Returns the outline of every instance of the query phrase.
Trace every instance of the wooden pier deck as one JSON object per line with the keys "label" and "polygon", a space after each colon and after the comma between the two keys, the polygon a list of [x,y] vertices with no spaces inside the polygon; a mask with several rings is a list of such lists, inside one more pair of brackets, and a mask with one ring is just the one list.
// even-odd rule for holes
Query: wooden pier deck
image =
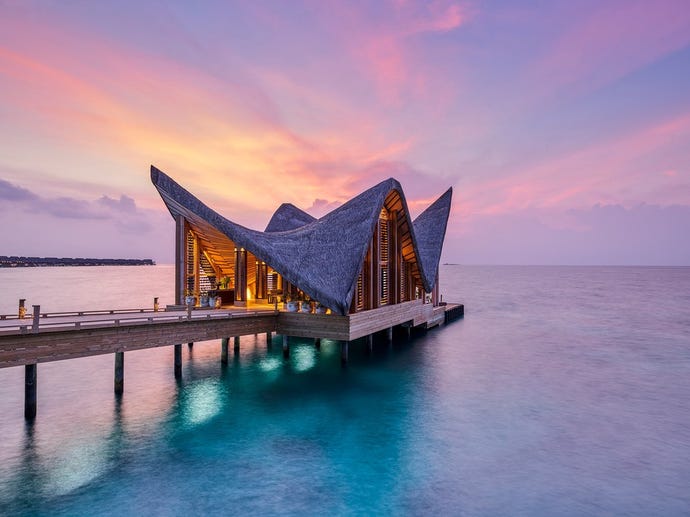
{"label": "wooden pier deck", "polygon": [[393,327],[400,326],[410,329],[414,327],[428,328],[462,316],[464,309],[461,304],[449,304],[436,307],[416,300],[343,316],[280,311],[269,305],[215,309],[198,309],[156,311],[149,309],[82,311],[45,314],[37,312],[24,318],[0,314],[0,368],[25,365],[25,414],[29,419],[35,417],[37,364],[104,354],[115,354],[115,393],[123,393],[124,352],[148,348],[174,345],[174,369],[176,377],[181,375],[181,344],[221,339],[221,361],[227,364],[227,349],[230,336],[235,338],[235,348],[239,347],[239,336],[264,333],[269,341],[274,332],[283,336],[283,352],[285,357],[289,356],[289,336],[314,339],[318,347],[321,338],[337,340],[341,342],[341,361],[346,364],[349,342],[368,335],[368,347],[372,346],[371,336],[378,331],[387,330],[388,340],[392,341]]}

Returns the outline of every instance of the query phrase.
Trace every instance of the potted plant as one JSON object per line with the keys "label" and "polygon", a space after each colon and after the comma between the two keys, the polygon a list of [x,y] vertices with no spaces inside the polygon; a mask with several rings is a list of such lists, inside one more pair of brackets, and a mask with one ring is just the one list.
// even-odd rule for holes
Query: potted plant
{"label": "potted plant", "polygon": [[299,302],[296,300],[292,300],[291,296],[286,296],[286,300],[285,304],[287,312],[297,312],[299,308]]}
{"label": "potted plant", "polygon": [[301,312],[306,313],[311,313],[312,308],[311,305],[311,301],[308,295],[303,295],[303,298],[301,302]]}
{"label": "potted plant", "polygon": [[208,306],[211,308],[216,308],[217,293],[218,292],[214,289],[208,291]]}

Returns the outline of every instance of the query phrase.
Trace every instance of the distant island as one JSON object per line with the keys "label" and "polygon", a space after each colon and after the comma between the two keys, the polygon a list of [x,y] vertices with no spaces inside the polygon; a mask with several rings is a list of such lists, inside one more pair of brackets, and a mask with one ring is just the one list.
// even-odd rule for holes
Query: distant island
{"label": "distant island", "polygon": [[112,259],[78,258],[34,257],[4,256],[0,256],[0,268],[25,267],[54,267],[77,266],[130,266],[155,265],[155,261],[151,259]]}

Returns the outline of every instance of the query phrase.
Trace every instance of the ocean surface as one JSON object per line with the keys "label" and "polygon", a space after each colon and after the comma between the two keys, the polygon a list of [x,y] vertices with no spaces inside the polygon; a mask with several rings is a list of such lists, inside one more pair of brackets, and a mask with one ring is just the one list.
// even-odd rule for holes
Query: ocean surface
{"label": "ocean surface", "polygon": [[[113,355],[44,364],[38,366],[38,417],[31,427],[23,419],[23,368],[0,369],[0,515],[446,515],[665,515],[690,515],[690,268],[620,267],[495,267],[441,266],[443,300],[465,302],[466,318],[393,344],[377,343],[371,357],[361,342],[350,344],[350,364],[341,368],[337,343],[325,340],[319,352],[309,343],[293,344],[290,360],[283,360],[278,337],[269,349],[263,335],[242,337],[240,353],[225,368],[220,365],[220,341],[183,346],[183,379],[176,383],[173,374],[172,347],[125,353],[125,393],[120,401],[113,395]],[[15,313],[18,297],[47,310],[150,307],[156,295],[163,305],[172,301],[173,270],[171,266],[0,269],[0,313]]]}

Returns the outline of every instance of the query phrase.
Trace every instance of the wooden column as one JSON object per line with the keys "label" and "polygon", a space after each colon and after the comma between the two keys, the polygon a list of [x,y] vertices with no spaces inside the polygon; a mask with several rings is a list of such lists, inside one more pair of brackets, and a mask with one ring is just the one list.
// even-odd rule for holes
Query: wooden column
{"label": "wooden column", "polygon": [[283,335],[282,338],[282,344],[283,354],[284,358],[288,358],[290,353],[289,344],[289,339],[287,335]]}
{"label": "wooden column", "polygon": [[401,261],[398,222],[398,210],[391,212],[391,218],[389,228],[389,238],[390,242],[389,249],[389,303],[396,304],[400,302],[400,277]]}
{"label": "wooden column", "polygon": [[199,303],[200,297],[200,274],[199,270],[200,266],[200,254],[201,252],[200,247],[199,240],[196,234],[194,234],[193,243],[193,262],[194,284],[194,293],[197,297],[197,304]]}
{"label": "wooden column", "polygon": [[115,352],[114,377],[114,390],[115,394],[120,395],[123,393],[124,385],[124,351]]}
{"label": "wooden column", "polygon": [[267,285],[268,281],[268,267],[265,262],[260,261],[256,260],[256,299],[267,299],[268,295]]}
{"label": "wooden column", "polygon": [[235,301],[238,306],[246,306],[247,276],[247,251],[243,248],[235,248]]}
{"label": "wooden column", "polygon": [[180,379],[182,374],[182,344],[174,344],[174,374],[176,379]]}
{"label": "wooden column", "polygon": [[181,306],[184,302],[186,284],[186,273],[185,262],[186,244],[185,221],[183,216],[179,215],[175,217],[176,228],[175,231],[175,294],[174,303]]}
{"label": "wooden column", "polygon": [[371,256],[371,284],[372,288],[371,293],[371,300],[370,309],[378,308],[380,300],[380,269],[379,230],[379,223],[377,218],[373,239],[371,246],[372,251]]}
{"label": "wooden column", "polygon": [[24,411],[25,419],[32,420],[36,417],[37,403],[37,364],[27,364],[25,367],[25,406]]}
{"label": "wooden column", "polygon": [[349,341],[340,341],[341,361],[341,365],[346,365],[348,361],[349,343]]}
{"label": "wooden column", "polygon": [[436,274],[434,286],[432,290],[432,305],[435,307],[439,305],[439,280],[438,269]]}
{"label": "wooden column", "polygon": [[221,343],[221,363],[224,364],[228,364],[228,352],[229,338],[225,337],[227,338],[222,338]]}

